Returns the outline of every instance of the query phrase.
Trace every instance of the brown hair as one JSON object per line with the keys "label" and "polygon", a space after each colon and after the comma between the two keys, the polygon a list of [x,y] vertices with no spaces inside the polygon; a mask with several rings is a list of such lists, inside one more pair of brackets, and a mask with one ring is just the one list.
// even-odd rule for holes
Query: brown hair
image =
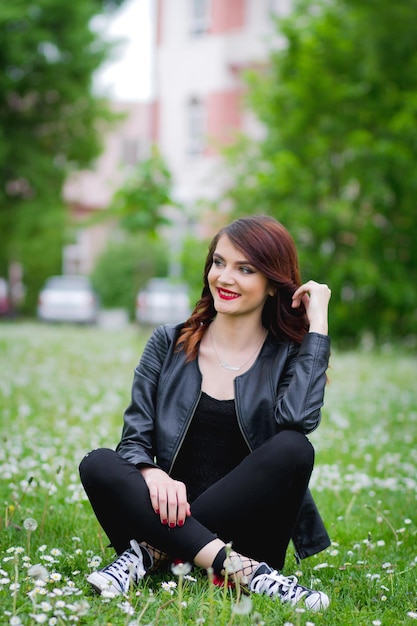
{"label": "brown hair", "polygon": [[211,268],[216,247],[221,236],[226,235],[234,246],[242,251],[250,264],[267,277],[274,290],[274,295],[267,298],[262,313],[262,324],[279,340],[293,340],[299,344],[308,330],[308,323],[305,308],[302,303],[297,309],[292,308],[292,295],[301,284],[297,253],[294,241],[284,226],[272,217],[261,215],[240,218],[220,229],[211,241],[204,269],[202,294],[180,334],[177,344],[179,349],[184,349],[188,360],[192,360],[197,357],[199,342],[216,314],[208,282],[208,274]]}

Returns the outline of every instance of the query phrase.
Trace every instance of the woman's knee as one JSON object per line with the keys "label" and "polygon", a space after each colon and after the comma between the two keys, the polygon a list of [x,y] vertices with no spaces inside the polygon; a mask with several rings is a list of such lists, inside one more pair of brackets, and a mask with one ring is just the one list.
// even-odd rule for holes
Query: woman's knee
{"label": "woman's knee", "polygon": [[117,453],[113,450],[106,448],[99,448],[93,450],[85,455],[79,466],[79,471],[81,480],[83,483],[102,479],[103,477],[107,475]]}
{"label": "woman's knee", "polygon": [[263,457],[266,463],[279,467],[283,465],[287,467],[294,465],[297,469],[306,468],[304,469],[312,468],[314,464],[314,449],[311,443],[303,433],[293,430],[286,429],[281,431],[266,442]]}

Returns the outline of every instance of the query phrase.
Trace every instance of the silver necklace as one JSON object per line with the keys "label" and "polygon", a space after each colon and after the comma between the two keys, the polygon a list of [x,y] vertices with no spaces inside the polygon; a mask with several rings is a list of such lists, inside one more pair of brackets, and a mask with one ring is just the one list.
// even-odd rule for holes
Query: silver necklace
{"label": "silver necklace", "polygon": [[225,369],[232,371],[240,371],[255,355],[258,352],[264,341],[266,336],[266,331],[264,334],[259,344],[254,351],[244,363],[239,366],[232,365],[227,362],[222,360],[219,356],[216,349],[211,331],[211,327],[209,327],[209,333],[213,349],[219,366]]}

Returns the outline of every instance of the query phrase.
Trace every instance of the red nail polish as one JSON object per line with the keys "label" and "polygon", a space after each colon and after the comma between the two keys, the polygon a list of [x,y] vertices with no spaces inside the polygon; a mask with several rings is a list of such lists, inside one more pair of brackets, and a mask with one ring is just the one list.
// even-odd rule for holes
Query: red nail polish
{"label": "red nail polish", "polygon": [[182,520],[181,519],[178,523],[178,526],[182,527],[184,525],[184,521]]}
{"label": "red nail polish", "polygon": [[155,512],[157,514],[161,513],[160,512],[159,509],[156,509]]}
{"label": "red nail polish", "polygon": [[167,519],[163,519],[162,522],[162,524],[166,525],[168,522],[168,520]]}
{"label": "red nail polish", "polygon": [[176,524],[174,523],[170,523],[169,526],[171,528],[175,528]]}

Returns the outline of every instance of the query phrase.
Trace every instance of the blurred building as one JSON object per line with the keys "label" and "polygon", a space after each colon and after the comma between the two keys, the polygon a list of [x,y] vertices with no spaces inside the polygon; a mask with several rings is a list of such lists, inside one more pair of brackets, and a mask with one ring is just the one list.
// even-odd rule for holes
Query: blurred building
{"label": "blurred building", "polygon": [[90,170],[75,172],[68,180],[64,188],[64,198],[69,206],[75,227],[75,243],[65,247],[63,253],[63,273],[74,274],[89,274],[93,268],[95,259],[105,246],[113,229],[113,224],[98,222],[91,222],[91,218],[99,211],[108,207],[115,192],[121,185],[133,166],[149,156],[151,147],[155,140],[155,112],[153,103],[139,102],[128,103],[116,102],[111,105],[115,112],[122,115],[122,119],[103,138],[104,147],[101,156]]}
{"label": "blurred building", "polygon": [[154,0],[155,41],[154,70],[156,125],[156,139],[174,177],[176,198],[188,208],[191,215],[196,214],[195,203],[202,198],[215,198],[225,182],[223,171],[219,164],[219,148],[229,142],[240,132],[252,135],[261,132],[259,126],[243,106],[244,85],[243,74],[247,69],[264,67],[271,49],[279,44],[275,33],[273,16],[287,14],[291,0]]}
{"label": "blurred building", "polygon": [[108,206],[113,195],[131,166],[148,156],[152,143],[156,143],[173,176],[173,195],[185,208],[185,212],[177,211],[173,217],[175,234],[169,238],[179,246],[189,222],[193,222],[210,229],[210,215],[202,216],[200,200],[215,199],[227,182],[219,151],[239,133],[254,135],[263,132],[259,125],[243,106],[245,87],[244,72],[249,69],[261,69],[266,66],[270,50],[279,44],[274,26],[274,16],[287,14],[292,0],[150,0],[152,4],[153,58],[152,72],[153,98],[150,102],[113,103],[114,110],[125,114],[125,118],[104,139],[104,152],[91,171],[78,172],[69,179],[65,187],[64,196],[76,221],[81,222],[76,234],[76,242],[64,249],[63,272],[88,274],[113,230],[113,225],[96,224],[85,227],[81,220]]}

